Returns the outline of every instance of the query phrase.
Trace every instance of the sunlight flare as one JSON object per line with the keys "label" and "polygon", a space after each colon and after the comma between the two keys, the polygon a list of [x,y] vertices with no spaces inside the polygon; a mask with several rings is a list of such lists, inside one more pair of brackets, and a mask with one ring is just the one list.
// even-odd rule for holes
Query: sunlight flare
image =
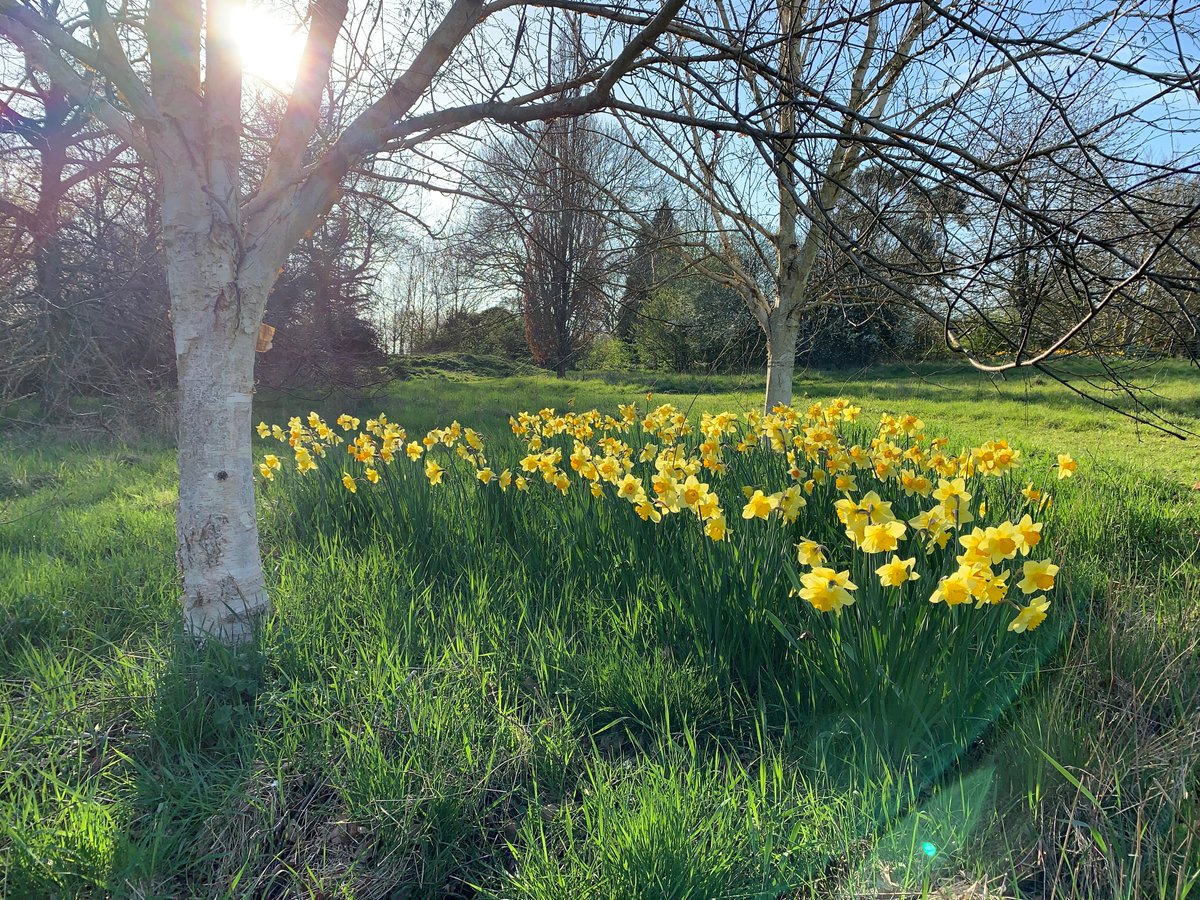
{"label": "sunlight flare", "polygon": [[275,88],[289,88],[295,81],[306,38],[305,32],[289,12],[249,3],[232,10],[232,26],[245,73]]}

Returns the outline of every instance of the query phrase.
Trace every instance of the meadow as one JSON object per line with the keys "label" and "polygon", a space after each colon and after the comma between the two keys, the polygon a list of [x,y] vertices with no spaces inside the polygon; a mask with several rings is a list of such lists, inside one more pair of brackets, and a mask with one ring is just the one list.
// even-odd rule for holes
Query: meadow
{"label": "meadow", "polygon": [[[628,505],[541,485],[502,492],[450,458],[439,486],[405,458],[349,493],[340,459],[302,478],[279,472],[259,491],[263,547],[275,609],[256,646],[234,653],[180,636],[173,555],[174,464],[169,437],[130,418],[99,433],[11,428],[0,437],[0,888],[3,896],[662,898],[981,896],[1187,898],[1200,888],[1200,491],[1195,445],[1146,429],[1033,376],[993,381],[959,369],[926,366],[800,376],[795,408],[844,396],[863,411],[846,432],[865,445],[883,413],[916,415],[954,451],[1002,437],[1023,452],[1018,469],[980,485],[993,518],[1020,514],[1027,483],[1054,497],[1042,510],[1048,550],[1062,568],[1045,623],[1018,635],[1004,609],[927,603],[937,571],[888,595],[867,568],[852,570],[861,599],[834,616],[791,594],[799,536],[846,542],[819,485],[788,526],[743,519],[741,487],[784,483],[783,459],[749,453],[716,478],[731,534],[718,543],[684,514],[646,523]],[[414,438],[457,421],[482,435],[493,466],[520,474],[528,438],[513,435],[508,418],[521,411],[647,410],[668,402],[699,426],[702,411],[747,413],[758,406],[758,378],[612,374],[559,381],[542,376],[481,377],[459,372],[392,383],[364,395],[261,396],[255,418],[285,426],[290,417],[386,416]],[[1181,428],[1200,431],[1200,380],[1185,367],[1146,369],[1148,405]],[[1075,478],[1055,477],[1059,452],[1079,460]],[[896,509],[915,513],[921,499],[897,492]],[[919,567],[939,566],[954,548],[931,552]]]}

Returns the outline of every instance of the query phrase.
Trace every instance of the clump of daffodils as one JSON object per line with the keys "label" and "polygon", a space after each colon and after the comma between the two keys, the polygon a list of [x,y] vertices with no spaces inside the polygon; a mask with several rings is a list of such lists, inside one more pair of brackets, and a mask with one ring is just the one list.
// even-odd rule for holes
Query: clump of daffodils
{"label": "clump of daffodils", "polygon": [[[1045,620],[1059,567],[1040,555],[1043,523],[1035,519],[1050,504],[1050,495],[1030,484],[1019,492],[1024,509],[1004,520],[988,524],[983,481],[1010,475],[1021,463],[1021,451],[998,439],[953,454],[946,438],[929,438],[918,417],[884,415],[872,437],[850,444],[861,409],[842,399],[801,409],[780,405],[770,413],[704,413],[697,424],[668,402],[642,411],[636,404],[619,405],[616,416],[595,410],[521,412],[509,419],[512,432],[523,444],[522,456],[508,469],[488,460],[483,436],[458,422],[412,437],[382,414],[365,422],[344,413],[330,426],[316,413],[290,419],[286,428],[259,423],[258,435],[290,446],[297,473],[304,475],[344,446],[341,483],[349,494],[379,483],[392,464],[418,465],[432,489],[464,467],[482,490],[526,492],[542,481],[544,489],[563,495],[582,489],[596,500],[628,504],[640,521],[657,524],[672,516],[691,518],[710,541],[725,542],[735,537],[735,521],[743,537],[772,524],[795,530],[826,520],[846,536],[844,544],[834,548],[803,536],[795,546],[799,573],[793,593],[819,611],[837,613],[856,602],[851,568],[873,575],[883,591],[918,590],[911,582],[926,584],[928,602],[949,606],[1009,606],[1017,611],[1007,628],[1016,633],[1034,630]],[[738,457],[765,453],[783,459],[786,484],[742,486],[742,497],[728,507],[713,483],[729,476]],[[272,481],[284,466],[278,455],[267,454],[257,468],[261,478]],[[1064,453],[1056,463],[1058,478],[1073,477],[1078,464]]]}

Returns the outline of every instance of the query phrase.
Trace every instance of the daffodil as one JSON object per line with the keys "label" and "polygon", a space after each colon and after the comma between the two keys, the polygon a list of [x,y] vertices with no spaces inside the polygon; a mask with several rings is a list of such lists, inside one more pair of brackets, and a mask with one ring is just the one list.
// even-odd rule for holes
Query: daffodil
{"label": "daffodil", "polygon": [[983,553],[993,565],[1005,560],[1011,560],[1016,556],[1025,541],[1018,527],[1009,521],[1005,521],[996,526],[987,528],[981,547]]}
{"label": "daffodil", "polygon": [[984,529],[976,527],[969,533],[960,534],[959,542],[964,549],[964,553],[957,557],[960,564],[971,564],[990,560],[990,555],[985,549],[987,534]]}
{"label": "daffodil", "polygon": [[815,541],[808,539],[804,539],[796,544],[798,562],[802,565],[812,568],[824,564],[826,560],[821,545]]}
{"label": "daffodil", "polygon": [[744,507],[742,513],[742,519],[766,519],[778,505],[778,498],[766,495],[762,490],[754,490]]}
{"label": "daffodil", "polygon": [[698,510],[701,503],[709,495],[709,484],[700,482],[694,475],[689,475],[680,487],[680,499],[683,505],[694,510]]}
{"label": "daffodil", "polygon": [[[912,527],[928,554],[956,538],[961,547],[957,569],[939,580],[930,600],[952,605],[1008,603],[1009,581],[1018,579],[1022,593],[1039,595],[1018,615],[1013,631],[1038,627],[1048,606],[1040,592],[1052,589],[1059,568],[1048,561],[1025,560],[1020,576],[1003,563],[1030,555],[1042,541],[1042,524],[1031,519],[1050,498],[1030,484],[1021,492],[1034,507],[1018,521],[967,530],[975,517],[986,518],[988,503],[972,503],[978,478],[1001,475],[1019,464],[1021,452],[996,439],[950,455],[946,438],[927,439],[922,421],[914,415],[881,416],[879,429],[867,446],[843,444],[838,428],[859,414],[844,398],[799,409],[780,403],[767,414],[702,413],[696,441],[688,414],[667,403],[647,410],[639,423],[652,442],[633,447],[623,439],[640,421],[634,404],[620,406],[618,417],[593,410],[522,412],[508,419],[514,433],[526,442],[518,473],[539,473],[547,484],[566,494],[574,471],[597,499],[605,497],[604,482],[614,485],[611,494],[630,503],[641,520],[655,522],[686,509],[694,512],[707,539],[725,541],[731,536],[720,496],[700,477],[727,472],[726,451],[779,454],[787,480],[780,489],[746,487],[743,519],[768,519],[776,510],[785,525],[799,520],[809,497],[823,497],[826,484],[838,519],[854,547],[887,560],[873,569],[882,587],[895,588],[917,579],[916,557],[902,558],[900,546]],[[506,469],[497,475],[485,459],[483,436],[455,421],[414,440],[381,413],[356,434],[342,438],[314,412],[289,419],[286,430],[260,422],[254,431],[291,445],[299,473],[311,472],[329,448],[345,443],[347,455],[365,466],[357,477],[377,484],[383,466],[402,453],[423,463],[431,486],[442,483],[445,471],[428,454],[442,444],[468,463],[479,482],[528,491],[526,476]],[[808,568],[797,593],[819,610],[837,611],[855,599],[848,574],[827,566],[828,549],[807,537],[795,545],[798,563]],[[914,496],[935,498],[938,505],[903,522],[893,513],[893,503]],[[267,455],[258,466],[258,474],[268,480],[282,467],[278,456]],[[340,431],[356,432],[360,421],[344,413],[336,421]],[[1072,477],[1075,461],[1064,453],[1059,458],[1060,477]],[[358,489],[353,476],[343,473],[343,484],[349,492]]]}
{"label": "daffodil", "polygon": [[921,577],[915,570],[915,556],[908,559],[902,559],[894,554],[889,561],[877,568],[875,572],[879,577],[881,585],[885,587],[897,587],[909,581],[917,580]]}
{"label": "daffodil", "polygon": [[1029,514],[1025,514],[1015,527],[1020,537],[1021,542],[1019,550],[1022,555],[1027,555],[1032,549],[1040,543],[1042,537],[1041,532],[1044,523],[1034,522]]}
{"label": "daffodil", "polygon": [[977,587],[974,594],[978,601],[977,605],[990,604],[998,604],[1004,600],[1008,592],[1008,585],[1007,580],[1010,574],[1007,570],[998,574],[984,575],[980,578],[981,583]]}
{"label": "daffodil", "polygon": [[841,608],[855,603],[851,592],[856,590],[857,586],[849,581],[849,571],[836,572],[833,568],[819,566],[813,568],[810,572],[802,574],[800,580],[803,586],[798,595],[809,602],[813,607],[822,612],[834,611],[840,613]]}
{"label": "daffodil", "polygon": [[706,536],[715,541],[721,541],[725,539],[727,535],[727,530],[726,521],[723,516],[719,515],[708,520],[705,525],[704,529]]}
{"label": "daffodil", "polygon": [[976,580],[972,568],[963,566],[941,580],[930,598],[931,603],[945,602],[948,606],[953,606],[968,603],[972,598]]}
{"label": "daffodil", "polygon": [[964,501],[969,501],[973,495],[966,490],[965,480],[961,478],[949,479],[941,478],[938,487],[933,493],[933,497],[945,505],[949,500],[960,498]]}
{"label": "daffodil", "polygon": [[641,501],[645,496],[644,488],[641,480],[632,474],[628,472],[617,484],[617,492],[618,496],[630,502],[636,503]]}
{"label": "daffodil", "polygon": [[295,459],[297,467],[297,471],[301,474],[317,469],[317,464],[312,458],[308,449],[304,447],[297,447],[295,451]]}
{"label": "daffodil", "polygon": [[652,521],[656,523],[661,521],[662,515],[652,502],[644,498],[636,505],[635,511],[640,518],[644,521]]}
{"label": "daffodil", "polygon": [[1054,587],[1055,577],[1059,571],[1059,567],[1049,560],[1034,561],[1030,559],[1023,564],[1023,578],[1016,586],[1027,595],[1042,591],[1049,591]]}
{"label": "daffodil", "polygon": [[940,479],[938,489],[933,492],[933,497],[939,500],[949,522],[959,528],[973,521],[974,517],[969,508],[969,504],[972,494],[966,490],[965,479],[960,477],[952,479]]}
{"label": "daffodil", "polygon": [[346,490],[352,493],[356,493],[357,489],[357,484],[354,478],[348,473],[343,474],[342,482]]}
{"label": "daffodil", "polygon": [[868,524],[864,528],[860,544],[861,549],[866,553],[889,552],[897,549],[899,540],[903,538],[906,532],[905,524],[896,520],[879,524]]}
{"label": "daffodil", "polygon": [[1068,454],[1058,454],[1057,461],[1058,470],[1057,472],[1059,480],[1071,477],[1075,474],[1078,463]]}
{"label": "daffodil", "polygon": [[1050,603],[1044,596],[1040,595],[1030,599],[1029,605],[1021,608],[1017,616],[1008,626],[1009,631],[1020,633],[1036,629],[1045,620]]}
{"label": "daffodil", "polygon": [[790,523],[796,521],[807,502],[798,485],[791,485],[779,495],[779,510],[785,522]]}
{"label": "daffodil", "polygon": [[911,496],[915,494],[924,497],[928,497],[932,490],[932,485],[929,478],[925,476],[910,472],[907,470],[901,470],[901,486],[906,495]]}

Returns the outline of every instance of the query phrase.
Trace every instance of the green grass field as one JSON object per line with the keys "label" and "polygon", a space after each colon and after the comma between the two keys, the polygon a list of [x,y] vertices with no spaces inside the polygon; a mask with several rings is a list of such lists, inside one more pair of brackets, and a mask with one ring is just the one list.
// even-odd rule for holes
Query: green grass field
{"label": "green grass field", "polygon": [[[794,556],[785,534],[714,548],[681,520],[651,527],[574,497],[498,503],[466,477],[432,492],[417,474],[347,498],[335,480],[271,484],[260,499],[264,557],[276,609],[256,647],[237,653],[193,646],[178,634],[173,547],[174,463],[167,439],[148,433],[127,442],[63,431],[7,431],[0,446],[0,896],[674,898],[967,896],[1185,898],[1200,891],[1200,497],[1195,446],[1130,423],[1031,377],[994,384],[957,369],[802,375],[796,401],[848,396],[873,423],[881,412],[913,412],[957,443],[1005,436],[1026,454],[1011,488],[1032,481],[1055,492],[1046,523],[1064,574],[1047,624],[1021,637],[968,608],[949,630],[921,604],[897,604],[876,621],[862,602],[835,623],[788,596],[778,553]],[[392,384],[368,397],[262,397],[258,415],[272,423],[296,414],[386,413],[414,434],[456,419],[483,432],[499,457],[516,456],[508,414],[548,406],[611,410],[646,393],[690,411],[757,408],[755,379],[629,376],[607,379],[437,377]],[[1200,381],[1184,367],[1154,370],[1154,408],[1185,429],[1200,430]],[[1057,483],[1049,467],[1059,451],[1080,459],[1079,477]]]}

